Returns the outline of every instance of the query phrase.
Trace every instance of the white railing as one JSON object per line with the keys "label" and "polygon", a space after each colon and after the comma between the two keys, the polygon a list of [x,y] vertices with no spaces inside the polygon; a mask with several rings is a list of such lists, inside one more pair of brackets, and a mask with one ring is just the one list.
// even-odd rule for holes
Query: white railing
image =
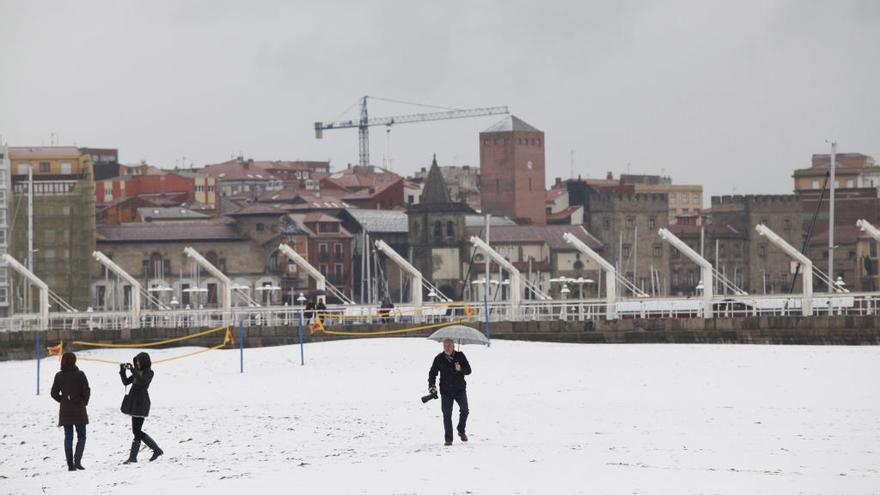
{"label": "white railing", "polygon": [[[232,313],[225,320],[222,309],[187,309],[165,310],[151,309],[142,311],[139,321],[133,322],[130,312],[51,312],[49,320],[49,329],[100,330],[118,330],[126,328],[202,328],[241,323],[245,326],[297,327],[302,311],[305,327],[312,321],[301,307],[279,306],[233,308]],[[345,325],[426,324],[467,320],[481,322],[486,320],[486,309],[483,302],[441,303],[427,304],[419,308],[404,306],[383,310],[375,306],[355,305],[333,305],[323,311],[323,323],[328,328]],[[607,307],[604,299],[545,300],[522,300],[515,315],[507,302],[494,302],[487,305],[489,322],[506,321],[584,321],[605,319]],[[713,298],[714,319],[753,316],[800,316],[803,303],[802,295],[719,295]],[[703,311],[702,298],[631,298],[618,300],[615,305],[619,319],[661,318],[701,318]],[[880,291],[871,293],[813,294],[811,313],[815,316],[840,315],[880,315]],[[22,314],[0,319],[0,331],[19,331],[41,329],[40,320],[37,314]]]}

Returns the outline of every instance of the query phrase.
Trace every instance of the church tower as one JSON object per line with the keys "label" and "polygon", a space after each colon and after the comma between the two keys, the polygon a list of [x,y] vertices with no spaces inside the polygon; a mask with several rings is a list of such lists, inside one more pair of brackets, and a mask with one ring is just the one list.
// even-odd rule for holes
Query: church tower
{"label": "church tower", "polygon": [[462,275],[461,250],[465,234],[465,216],[473,211],[466,203],[452,201],[444,178],[437,163],[435,155],[425,181],[419,204],[409,206],[407,211],[409,227],[409,240],[412,251],[412,264],[420,271],[426,279],[430,280],[448,297],[459,301],[462,290],[461,283]]}

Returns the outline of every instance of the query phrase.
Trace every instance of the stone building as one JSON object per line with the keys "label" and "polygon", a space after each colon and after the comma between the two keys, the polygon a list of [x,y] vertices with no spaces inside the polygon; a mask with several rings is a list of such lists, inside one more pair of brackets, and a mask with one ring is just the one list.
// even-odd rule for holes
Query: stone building
{"label": "stone building", "polygon": [[[669,230],[696,252],[702,254],[714,267],[737,287],[742,288],[744,284],[749,262],[745,255],[746,234],[737,230],[729,225],[721,223],[707,222],[703,224],[679,222],[668,227]],[[670,296],[695,296],[699,294],[697,287],[701,280],[700,267],[674,247],[670,245]],[[715,294],[733,294],[733,288],[716,282],[714,289]]]}
{"label": "stone building", "polygon": [[[555,298],[561,297],[562,284],[552,284],[551,279],[560,277],[588,279],[593,281],[570,288],[569,299],[579,296],[596,297],[602,282],[598,265],[564,240],[564,233],[570,233],[596,251],[602,252],[603,244],[580,225],[491,225],[490,230],[490,241],[493,248],[520,271],[522,277],[539,288],[543,292]],[[485,268],[485,257],[468,243],[463,268],[465,279],[471,282],[484,278]],[[494,288],[490,288],[492,294],[500,289],[503,293],[497,299],[507,299],[506,286],[496,284],[508,278],[509,274],[501,272],[497,264],[491,263],[489,278]],[[466,228],[466,238],[474,236],[485,239],[484,226],[477,224]],[[484,285],[471,287],[468,299],[481,300]],[[522,297],[530,299],[533,294],[524,288]]]}
{"label": "stone building", "polygon": [[659,238],[658,230],[669,225],[667,194],[653,193],[640,194],[634,193],[605,193],[589,195],[587,230],[601,241],[605,247],[603,255],[609,262],[618,267],[619,272],[647,294],[666,295],[670,292],[669,267],[670,246]]}
{"label": "stone building", "polygon": [[466,223],[465,215],[475,213],[465,202],[453,202],[435,157],[428,173],[419,203],[409,206],[407,210],[409,233],[409,243],[412,249],[412,264],[447,296],[455,300],[459,300],[463,291],[461,254]]}
{"label": "stone building", "polygon": [[793,278],[789,256],[756,232],[755,227],[759,224],[764,224],[797,249],[802,249],[804,232],[801,220],[801,203],[797,195],[737,195],[712,197],[711,218],[713,222],[728,225],[745,236],[743,256],[748,261],[741,287],[750,293],[756,294],[788,292]]}
{"label": "stone building", "polygon": [[544,132],[511,115],[484,131],[480,135],[480,187],[481,209],[483,213],[510,217],[519,223],[546,224],[545,201],[545,146]]}
{"label": "stone building", "polygon": [[653,175],[637,175],[621,174],[621,179],[624,183],[634,185],[636,193],[664,193],[668,195],[669,205],[669,219],[672,224],[676,217],[684,215],[699,215],[703,209],[703,190],[702,185],[674,184],[670,177]]}
{"label": "stone building", "polygon": [[[28,255],[28,170],[33,172],[33,243],[34,273],[46,283],[53,292],[76,309],[84,310],[90,303],[89,291],[94,261],[91,254],[95,249],[95,187],[91,157],[75,147],[9,147],[12,176],[12,194],[10,198],[9,222],[12,226],[11,233],[10,254],[27,267]],[[31,312],[36,310],[36,295],[30,297],[31,306],[27,307],[26,284],[17,275],[12,286],[15,292],[13,302],[17,312]]]}
{"label": "stone building", "polygon": [[[279,304],[283,298],[279,289],[265,289],[279,287],[285,266],[279,263],[272,265],[270,258],[277,247],[256,241],[243,235],[232,222],[203,221],[187,221],[137,224],[103,225],[98,227],[97,248],[140,282],[150,293],[164,304],[181,308],[217,308],[220,303],[220,282],[191,260],[184,252],[184,247],[192,247],[233,281],[233,306],[247,306],[252,300],[262,304]],[[131,288],[98,265],[93,275],[96,281],[92,285],[93,307],[104,310],[124,310],[130,308]]]}

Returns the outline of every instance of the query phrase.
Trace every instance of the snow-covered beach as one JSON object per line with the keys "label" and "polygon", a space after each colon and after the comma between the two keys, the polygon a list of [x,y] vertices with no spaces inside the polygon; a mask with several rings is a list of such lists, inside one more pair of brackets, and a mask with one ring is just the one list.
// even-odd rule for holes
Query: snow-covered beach
{"label": "snow-covered beach", "polygon": [[[245,374],[239,374],[239,350],[221,350],[154,366],[156,376],[150,389],[154,408],[143,427],[167,453],[156,462],[122,466],[131,438],[129,418],[118,411],[124,390],[114,365],[80,361],[92,387],[84,472],[66,472],[56,404],[47,394],[59,360],[49,357],[42,362],[42,395],[35,396],[34,361],[0,362],[0,493],[22,494],[177,493],[627,493],[880,493],[880,348],[683,345],[584,345],[494,341],[491,348],[464,346],[474,372],[468,379],[470,442],[444,447],[439,401],[422,404],[418,398],[426,393],[428,366],[441,345],[421,339],[376,339],[314,343],[305,346],[306,366],[300,366],[298,346],[245,349]],[[78,354],[112,360],[129,360],[136,350],[99,350]],[[150,351],[155,360],[195,350],[178,348]]]}

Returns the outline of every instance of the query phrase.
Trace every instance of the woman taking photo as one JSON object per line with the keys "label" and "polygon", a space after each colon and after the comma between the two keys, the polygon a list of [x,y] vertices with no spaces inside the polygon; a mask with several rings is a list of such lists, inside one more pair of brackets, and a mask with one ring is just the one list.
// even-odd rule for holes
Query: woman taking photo
{"label": "woman taking photo", "polygon": [[[155,372],[151,371],[151,361],[149,355],[145,352],[141,352],[134,357],[133,364],[121,363],[119,373],[124,385],[132,385],[127,397],[123,403],[122,411],[132,417],[132,429],[134,436],[128,460],[123,464],[136,463],[141,442],[145,443],[153,452],[149,461],[153,461],[164,453],[154,440],[142,430],[144,420],[148,416],[151,404],[148,389]],[[127,375],[126,370],[130,371],[132,375]]]}
{"label": "woman taking photo", "polygon": [[[50,396],[60,404],[58,426],[64,427],[64,446],[67,465],[69,471],[84,470],[81,461],[83,455],[86,438],[86,424],[88,424],[87,407],[90,396],[90,388],[85,374],[76,367],[76,357],[73,353],[67,352],[61,358],[61,370],[55,375]],[[76,451],[73,450],[73,437],[74,427],[77,435]]]}

